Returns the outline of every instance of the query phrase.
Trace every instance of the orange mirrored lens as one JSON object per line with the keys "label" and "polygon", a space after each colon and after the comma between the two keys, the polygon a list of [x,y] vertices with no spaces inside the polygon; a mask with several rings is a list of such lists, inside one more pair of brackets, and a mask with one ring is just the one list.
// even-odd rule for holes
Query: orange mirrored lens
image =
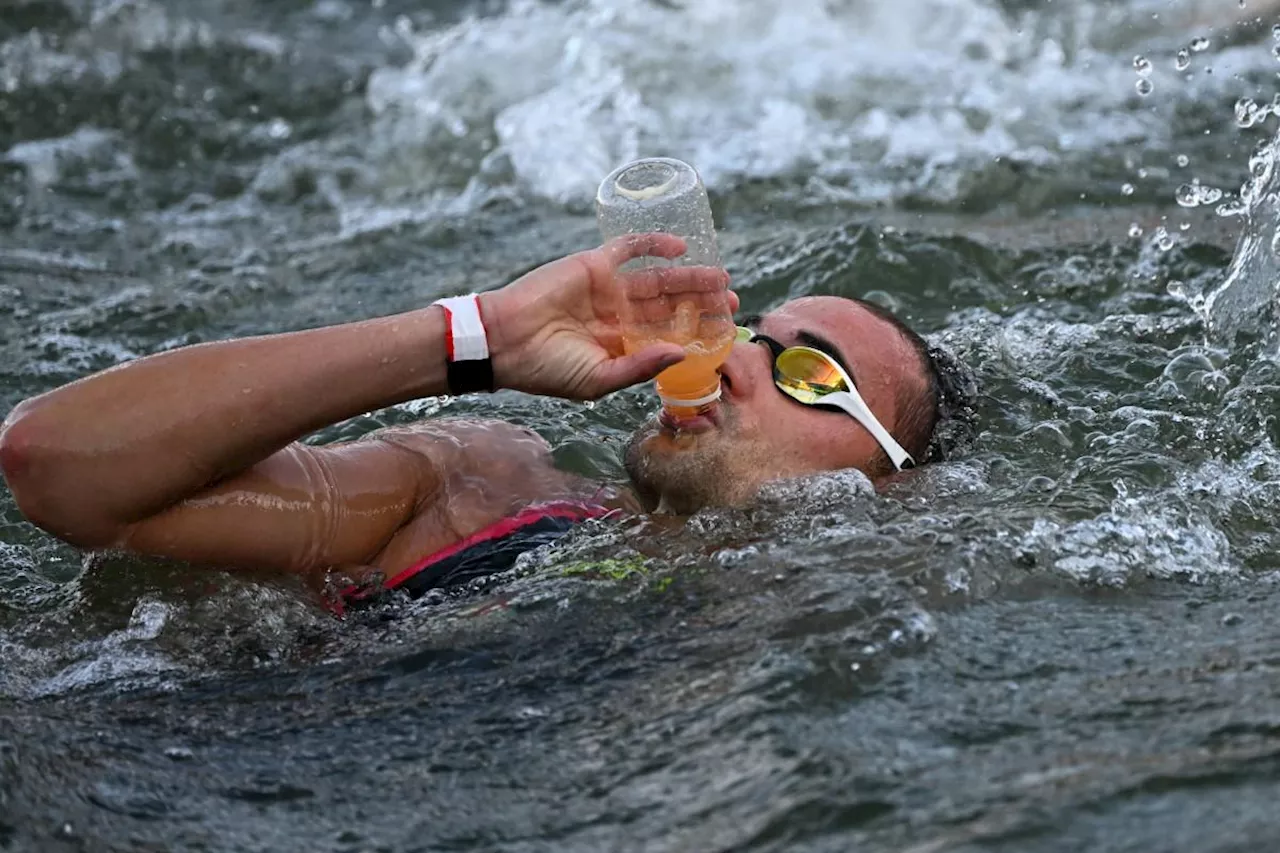
{"label": "orange mirrored lens", "polygon": [[783,391],[803,402],[811,402],[831,393],[849,390],[837,365],[825,354],[812,349],[792,347],[786,350],[777,357],[775,364],[777,382]]}

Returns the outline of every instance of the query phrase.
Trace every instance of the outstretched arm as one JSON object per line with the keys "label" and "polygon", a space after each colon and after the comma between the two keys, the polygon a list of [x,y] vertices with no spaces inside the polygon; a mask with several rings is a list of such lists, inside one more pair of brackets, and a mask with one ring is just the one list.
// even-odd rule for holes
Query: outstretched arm
{"label": "outstretched arm", "polygon": [[[444,311],[431,307],[395,316],[299,332],[198,345],[139,359],[28,400],[9,413],[0,436],[0,465],[24,515],[56,536],[83,547],[115,547],[217,564],[273,566],[294,571],[371,559],[392,535],[438,494],[446,477],[440,456],[379,438],[323,448],[296,444],[297,439],[327,424],[414,398],[446,393]],[[497,383],[502,387],[587,400],[651,377],[682,356],[678,348],[659,345],[627,357],[620,352],[616,323],[617,267],[630,258],[653,254],[674,257],[684,251],[682,242],[666,235],[622,240],[545,265],[505,288],[481,296]],[[675,268],[657,283],[666,291],[723,292],[727,280],[720,270]]]}

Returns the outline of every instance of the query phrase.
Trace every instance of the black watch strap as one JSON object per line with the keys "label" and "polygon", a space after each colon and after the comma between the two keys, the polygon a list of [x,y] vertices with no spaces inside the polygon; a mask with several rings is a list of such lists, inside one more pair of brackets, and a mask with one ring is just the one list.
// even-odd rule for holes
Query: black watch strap
{"label": "black watch strap", "polygon": [[478,392],[489,392],[494,390],[492,361],[487,358],[478,360],[456,361],[447,362],[447,378],[450,394],[455,395]]}

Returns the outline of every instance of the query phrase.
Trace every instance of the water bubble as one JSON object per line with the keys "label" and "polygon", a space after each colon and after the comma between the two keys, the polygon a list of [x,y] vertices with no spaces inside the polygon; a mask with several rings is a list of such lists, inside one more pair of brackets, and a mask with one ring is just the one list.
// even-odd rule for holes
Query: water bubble
{"label": "water bubble", "polygon": [[1166,290],[1168,294],[1176,298],[1185,300],[1187,295],[1185,282],[1175,279],[1168,282],[1166,286]]}
{"label": "water bubble", "polygon": [[1179,230],[1184,232],[1189,230],[1191,227],[1191,223],[1183,221],[1179,225]]}
{"label": "water bubble", "polygon": [[1155,237],[1155,242],[1160,251],[1168,252],[1174,246],[1177,241],[1175,236],[1171,234],[1163,227],[1157,230]]}
{"label": "water bubble", "polygon": [[1244,215],[1247,211],[1247,205],[1237,198],[1219,205],[1215,210],[1216,215],[1225,218],[1234,217]]}
{"label": "water bubble", "polygon": [[1184,71],[1190,66],[1190,53],[1185,49],[1179,49],[1175,56],[1175,68],[1179,71]]}
{"label": "water bubble", "polygon": [[1151,73],[1152,65],[1150,61],[1144,56],[1138,55],[1133,58],[1133,66],[1136,72],[1141,76],[1147,76]]}
{"label": "water bubble", "polygon": [[1269,183],[1274,163],[1274,156],[1269,149],[1265,148],[1250,157],[1248,166],[1252,181],[1246,183],[1256,182],[1257,186],[1261,187]]}
{"label": "water bubble", "polygon": [[1121,193],[1126,196],[1130,196],[1134,193],[1135,189],[1133,185],[1129,183],[1124,183],[1121,187]]}
{"label": "water bubble", "polygon": [[1254,100],[1245,96],[1235,101],[1234,110],[1237,125],[1242,128],[1248,128],[1254,125],[1258,118],[1258,106]]}
{"label": "water bubble", "polygon": [[1137,94],[1144,97],[1149,95],[1153,90],[1153,85],[1150,80],[1145,77],[1138,80],[1135,85],[1135,89]]}
{"label": "water bubble", "polygon": [[1179,154],[1176,158],[1176,164],[1180,167],[1186,168],[1189,164],[1189,157],[1184,154]]}
{"label": "water bubble", "polygon": [[1143,233],[1143,228],[1137,223],[1135,222],[1130,225],[1128,232],[1128,237],[1135,238],[1141,237]]}
{"label": "water bubble", "polygon": [[1271,52],[1274,58],[1280,61],[1280,44],[1276,44],[1271,48]]}
{"label": "water bubble", "polygon": [[1280,40],[1280,23],[1272,25],[1271,32],[1273,39]]}
{"label": "water bubble", "polygon": [[1202,37],[1197,37],[1191,41],[1189,46],[1193,52],[1202,52],[1208,49],[1210,45],[1209,39]]}
{"label": "water bubble", "polygon": [[1278,230],[1272,236],[1271,245],[1272,253],[1280,257],[1280,230]]}
{"label": "water bubble", "polygon": [[1175,193],[1175,200],[1182,207],[1192,208],[1207,204],[1213,204],[1220,200],[1223,194],[1221,190],[1215,187],[1204,186],[1200,185],[1199,180],[1195,179],[1189,184],[1183,184],[1178,187]]}

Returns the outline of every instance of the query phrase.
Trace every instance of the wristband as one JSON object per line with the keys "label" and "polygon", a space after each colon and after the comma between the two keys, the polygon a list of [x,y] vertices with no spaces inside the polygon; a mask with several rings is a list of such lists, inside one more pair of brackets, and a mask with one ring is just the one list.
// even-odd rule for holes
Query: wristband
{"label": "wristband", "polygon": [[450,394],[457,395],[480,391],[492,391],[494,385],[493,370],[484,326],[477,295],[469,295],[438,300],[432,304],[441,306],[445,313],[446,325],[447,381]]}

